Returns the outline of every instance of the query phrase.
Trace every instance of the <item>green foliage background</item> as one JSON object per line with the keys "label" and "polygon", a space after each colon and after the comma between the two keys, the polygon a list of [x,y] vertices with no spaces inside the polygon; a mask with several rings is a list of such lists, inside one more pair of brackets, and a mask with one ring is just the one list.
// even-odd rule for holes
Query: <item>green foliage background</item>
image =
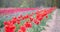
{"label": "green foliage background", "polygon": [[0,7],[25,7],[23,8],[31,7],[29,8],[34,7],[38,7],[43,6],[50,7],[55,5],[60,6],[59,4],[60,2],[59,3],[60,0],[0,0]]}

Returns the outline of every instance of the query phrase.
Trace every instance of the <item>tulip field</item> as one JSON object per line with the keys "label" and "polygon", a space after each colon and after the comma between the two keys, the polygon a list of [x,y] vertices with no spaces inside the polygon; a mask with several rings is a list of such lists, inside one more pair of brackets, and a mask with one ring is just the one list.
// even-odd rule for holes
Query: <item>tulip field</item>
{"label": "tulip field", "polygon": [[[2,9],[1,7],[0,11],[1,9],[0,14],[0,28],[2,29],[3,27],[3,32],[42,32],[43,30],[47,30],[45,28],[46,26],[49,27],[49,25],[47,25],[48,20],[52,19],[52,15],[56,8],[57,7],[51,7],[47,8],[39,8],[41,9],[37,8],[14,8],[16,9],[11,8],[7,8],[3,9],[5,8]],[[0,31],[1,31],[1,30],[0,29]]]}

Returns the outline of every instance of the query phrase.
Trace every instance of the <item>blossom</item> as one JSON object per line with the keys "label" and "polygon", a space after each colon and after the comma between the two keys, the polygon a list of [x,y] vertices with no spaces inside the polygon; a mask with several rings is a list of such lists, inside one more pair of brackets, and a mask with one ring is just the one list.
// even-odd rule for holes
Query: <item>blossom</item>
{"label": "blossom", "polygon": [[37,25],[40,24],[40,21],[36,19],[34,19],[34,23]]}
{"label": "blossom", "polygon": [[16,28],[14,24],[10,23],[11,24],[7,25],[4,26],[5,32],[15,32],[15,28]]}
{"label": "blossom", "polygon": [[19,19],[23,17],[21,14],[20,16],[18,16]]}
{"label": "blossom", "polygon": [[20,24],[20,19],[17,19],[16,23],[17,21],[17,24]]}
{"label": "blossom", "polygon": [[11,23],[15,24],[17,20],[16,16],[15,18],[14,16],[11,21]]}
{"label": "blossom", "polygon": [[18,29],[22,32],[26,32],[26,27],[24,26],[20,26],[20,29]]}
{"label": "blossom", "polygon": [[29,17],[30,21],[32,22],[34,18],[33,17]]}
{"label": "blossom", "polygon": [[4,25],[10,25],[11,22],[9,21],[4,21]]}
{"label": "blossom", "polygon": [[3,24],[6,25],[7,25],[7,22],[5,20]]}
{"label": "blossom", "polygon": [[48,18],[48,16],[45,17]]}
{"label": "blossom", "polygon": [[31,28],[32,26],[31,22],[27,22],[24,24],[26,26],[24,27]]}
{"label": "blossom", "polygon": [[11,23],[15,24],[17,20],[18,19],[13,19],[12,18]]}
{"label": "blossom", "polygon": [[23,32],[23,31],[19,29],[18,32]]}
{"label": "blossom", "polygon": [[40,22],[43,18],[42,14],[36,14],[36,19],[40,20]]}
{"label": "blossom", "polygon": [[25,19],[29,17],[29,15],[25,15],[24,17]]}

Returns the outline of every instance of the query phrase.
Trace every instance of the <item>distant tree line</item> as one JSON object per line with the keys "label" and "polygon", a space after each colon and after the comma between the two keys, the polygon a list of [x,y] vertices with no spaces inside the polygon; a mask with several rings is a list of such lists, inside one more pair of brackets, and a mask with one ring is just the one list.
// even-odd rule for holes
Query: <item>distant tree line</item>
{"label": "distant tree line", "polygon": [[60,7],[60,3],[59,5],[60,1],[60,0],[0,0],[0,7],[38,7],[42,6],[51,7],[55,5],[58,7]]}
{"label": "distant tree line", "polygon": [[60,8],[60,0],[58,0],[57,3],[57,7]]}

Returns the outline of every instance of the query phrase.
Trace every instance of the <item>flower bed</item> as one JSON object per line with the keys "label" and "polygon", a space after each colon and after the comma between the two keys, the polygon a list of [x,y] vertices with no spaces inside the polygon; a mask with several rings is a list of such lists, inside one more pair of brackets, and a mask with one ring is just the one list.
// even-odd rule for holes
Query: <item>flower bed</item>
{"label": "flower bed", "polygon": [[46,23],[48,19],[51,19],[51,13],[56,9],[53,7],[51,8],[40,10],[39,9],[34,12],[28,14],[28,13],[24,15],[22,14],[19,15],[21,16],[14,17],[16,16],[12,17],[13,18],[7,21],[4,21],[4,31],[7,32],[42,32],[40,31],[45,30],[44,26],[46,26]]}

